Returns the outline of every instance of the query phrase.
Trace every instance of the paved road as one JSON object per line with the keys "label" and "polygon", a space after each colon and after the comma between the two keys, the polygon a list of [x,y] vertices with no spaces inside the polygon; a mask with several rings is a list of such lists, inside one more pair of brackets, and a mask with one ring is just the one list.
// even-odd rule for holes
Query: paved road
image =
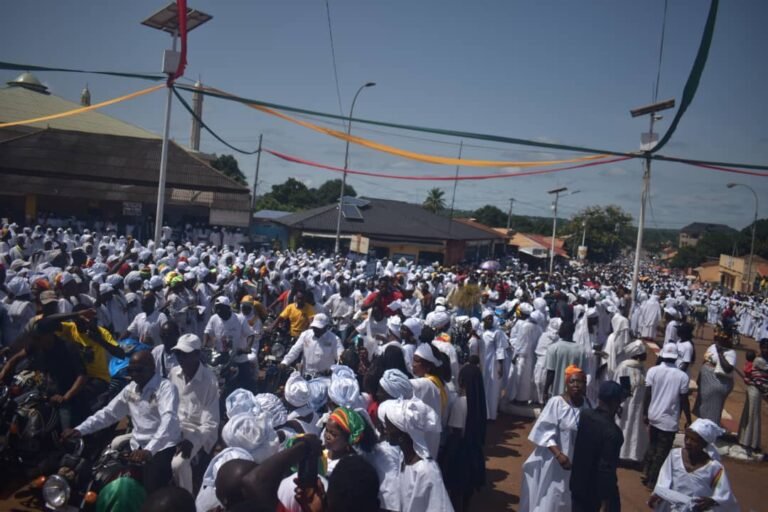
{"label": "paved road", "polygon": [[[526,439],[534,420],[501,414],[496,422],[489,425],[486,453],[488,485],[472,499],[471,511],[518,511],[522,464],[533,450],[533,445]],[[768,510],[762,491],[768,480],[768,463],[745,462],[724,458],[724,466],[743,512]],[[619,470],[619,483],[623,511],[649,511],[646,502],[650,493],[640,482],[641,474],[638,470],[623,468]],[[723,426],[733,432],[738,432],[738,424],[745,399],[745,386],[739,377],[735,377],[735,386],[726,403]],[[712,330],[707,326],[703,339],[695,340],[697,361],[692,370],[692,377],[695,381],[705,350],[712,342]],[[768,404],[762,404],[762,437],[764,450],[768,448]],[[738,369],[743,368],[745,349],[757,350],[757,343],[747,338],[738,349]],[[655,358],[649,353],[649,364],[654,364]],[[692,393],[691,405],[696,397]]]}

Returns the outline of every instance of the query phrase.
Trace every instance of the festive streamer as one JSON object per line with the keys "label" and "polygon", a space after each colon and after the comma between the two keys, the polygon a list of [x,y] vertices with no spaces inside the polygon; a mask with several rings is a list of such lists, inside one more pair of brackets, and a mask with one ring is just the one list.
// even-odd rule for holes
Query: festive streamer
{"label": "festive streamer", "polygon": [[263,151],[283,160],[303,165],[339,172],[372,177],[416,181],[458,181],[470,180],[468,181],[508,178],[545,174],[612,163],[628,160],[632,157],[620,157],[611,159],[592,162],[572,166],[550,169],[544,169],[514,173],[502,173],[486,175],[464,176],[411,176],[395,175],[382,173],[344,169],[319,163],[267,149],[263,149]]}
{"label": "festive streamer", "polygon": [[664,135],[654,147],[650,151],[650,153],[656,153],[666,145],[676,130],[679,123],[687,109],[693,101],[705,67],[714,32],[718,8],[719,0],[711,0],[710,8],[699,48],[692,68],[684,88],[680,106],[668,129]]}
{"label": "festive streamer", "polygon": [[177,0],[176,4],[177,6],[178,34],[181,48],[179,56],[179,62],[176,71],[168,76],[167,85],[171,86],[177,78],[183,76],[187,62],[187,15],[187,0]]}
{"label": "festive streamer", "polygon": [[165,84],[154,86],[126,95],[89,106],[79,108],[59,113],[26,120],[16,121],[4,123],[0,123],[0,128],[5,128],[14,126],[32,124],[40,122],[63,118],[88,112],[111,105],[132,99],[156,91],[165,87]]}
{"label": "festive streamer", "polygon": [[89,70],[41,66],[28,64],[19,64],[0,61],[0,69],[21,71],[24,72],[38,71],[75,73],[94,74],[119,77],[140,79],[154,81],[160,81],[166,78],[163,74],[151,74],[133,73]]}
{"label": "festive streamer", "polygon": [[724,172],[734,173],[747,175],[761,177],[768,177],[768,173],[763,173],[752,171],[714,165],[704,164],[688,161],[681,159],[675,159],[674,161],[688,165],[702,168]]}

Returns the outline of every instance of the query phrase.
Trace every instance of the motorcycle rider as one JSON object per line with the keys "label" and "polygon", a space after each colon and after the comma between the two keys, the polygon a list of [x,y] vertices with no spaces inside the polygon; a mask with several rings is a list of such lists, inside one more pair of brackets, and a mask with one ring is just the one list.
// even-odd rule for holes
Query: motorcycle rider
{"label": "motorcycle rider", "polygon": [[330,331],[330,323],[326,314],[318,313],[313,319],[309,328],[302,333],[280,363],[281,368],[285,368],[298,359],[299,355],[303,355],[304,361],[303,376],[312,378],[322,375],[329,375],[331,366],[339,360],[343,351],[343,346],[339,338]]}
{"label": "motorcycle rider", "polygon": [[265,329],[265,332],[269,333],[279,324],[283,324],[287,321],[289,324],[289,335],[294,339],[303,333],[308,327],[311,319],[315,313],[314,307],[306,302],[306,292],[301,290],[297,290],[294,295],[294,302],[285,307],[276,320],[270,326]]}
{"label": "motorcycle rider", "polygon": [[72,429],[65,430],[62,435],[63,439],[75,438],[97,432],[116,423],[126,416],[130,417],[133,427],[130,437],[131,452],[129,456],[129,461],[136,464],[143,464],[143,481],[145,489],[149,493],[168,484],[172,477],[171,462],[177,450],[177,445],[183,440],[177,411],[179,407],[179,397],[176,388],[169,380],[162,378],[156,373],[154,359],[149,351],[141,351],[132,355],[127,371],[132,380],[109,404]]}
{"label": "motorcycle rider", "polygon": [[171,462],[174,479],[177,485],[193,493],[192,464],[199,454],[202,463],[207,465],[209,456],[218,438],[219,414],[219,393],[217,380],[211,369],[201,362],[200,353],[202,346],[200,338],[193,334],[185,334],[180,337],[173,350],[180,364],[171,370],[169,378],[179,394],[179,405],[178,414],[182,435],[182,439]]}
{"label": "motorcycle rider", "polygon": [[225,296],[218,296],[214,304],[214,312],[205,328],[204,346],[213,348],[219,352],[233,351],[233,359],[239,368],[235,386],[249,388],[252,383],[252,370],[248,358],[254,336],[251,327],[245,319],[233,312],[229,298]]}
{"label": "motorcycle rider", "polygon": [[171,369],[178,366],[178,360],[172,350],[181,334],[178,325],[173,320],[169,320],[160,327],[160,335],[161,343],[153,348],[151,352],[156,364],[156,372],[163,378],[168,378]]}

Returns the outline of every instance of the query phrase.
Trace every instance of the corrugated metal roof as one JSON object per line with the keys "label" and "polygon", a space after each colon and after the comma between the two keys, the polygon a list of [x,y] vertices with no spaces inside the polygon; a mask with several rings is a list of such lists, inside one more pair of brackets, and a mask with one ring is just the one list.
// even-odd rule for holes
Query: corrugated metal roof
{"label": "corrugated metal roof", "polygon": [[[48,129],[0,142],[0,173],[32,177],[55,178],[98,181],[104,183],[153,187],[157,186],[162,140]],[[171,141],[168,153],[167,187],[249,198],[249,189],[222,174]]]}
{"label": "corrugated metal roof", "polygon": [[253,214],[253,218],[256,219],[275,220],[287,216],[292,213],[287,211],[269,210],[265,209],[257,212]]}
{"label": "corrugated metal roof", "polygon": [[[351,221],[342,217],[340,232],[350,234],[360,234],[372,237],[404,238],[430,240],[482,240],[501,239],[501,236],[431,213],[418,204],[375,198],[365,198],[370,201],[370,205],[361,209],[363,221]],[[326,206],[299,212],[277,219],[278,223],[297,229],[324,232],[335,232],[337,219],[337,205],[333,204]]]}
{"label": "corrugated metal roof", "polygon": [[[82,107],[79,103],[72,102],[58,96],[42,94],[22,87],[8,87],[0,89],[0,122],[11,122],[25,120],[68,111]],[[141,128],[95,111],[85,113],[58,119],[32,124],[26,126],[37,128],[51,128],[65,130],[153,139],[159,139],[160,136]]]}

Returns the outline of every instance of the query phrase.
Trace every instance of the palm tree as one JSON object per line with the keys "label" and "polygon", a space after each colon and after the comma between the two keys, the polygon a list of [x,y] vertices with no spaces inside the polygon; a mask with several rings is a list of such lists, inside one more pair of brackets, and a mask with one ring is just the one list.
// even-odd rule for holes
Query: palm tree
{"label": "palm tree", "polygon": [[438,188],[430,189],[424,202],[422,206],[429,211],[433,213],[436,213],[446,208],[444,197],[445,192]]}

